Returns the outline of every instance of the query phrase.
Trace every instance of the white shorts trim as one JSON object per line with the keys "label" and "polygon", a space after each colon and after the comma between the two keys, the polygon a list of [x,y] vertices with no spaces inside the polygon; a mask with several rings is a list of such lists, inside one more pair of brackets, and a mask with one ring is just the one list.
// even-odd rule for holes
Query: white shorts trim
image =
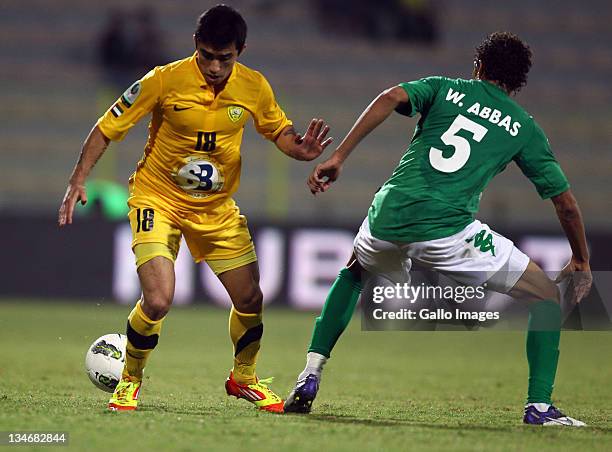
{"label": "white shorts trim", "polygon": [[[383,241],[371,235],[367,217],[363,222],[354,241],[355,254],[362,267],[371,273],[384,277],[394,283],[404,283],[410,280],[409,273],[413,263],[441,273],[464,285],[480,286],[487,282],[487,288],[497,292],[506,293],[517,283],[529,262],[529,257],[515,247],[512,241],[490,229],[488,225],[475,220],[459,232],[448,237],[428,241],[408,243]],[[485,252],[474,246],[474,236],[484,230],[484,237],[491,235],[494,248]]]}

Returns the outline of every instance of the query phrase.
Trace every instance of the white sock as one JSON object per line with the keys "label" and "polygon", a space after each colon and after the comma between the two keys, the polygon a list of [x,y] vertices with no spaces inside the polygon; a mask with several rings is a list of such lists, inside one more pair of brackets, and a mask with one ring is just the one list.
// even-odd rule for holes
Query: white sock
{"label": "white sock", "polygon": [[544,403],[528,403],[527,406],[533,406],[540,412],[546,412],[550,408],[550,404]]}
{"label": "white sock", "polygon": [[325,356],[314,352],[307,353],[307,358],[306,367],[298,377],[298,381],[304,380],[308,375],[313,374],[317,376],[320,380],[323,367],[328,359]]}

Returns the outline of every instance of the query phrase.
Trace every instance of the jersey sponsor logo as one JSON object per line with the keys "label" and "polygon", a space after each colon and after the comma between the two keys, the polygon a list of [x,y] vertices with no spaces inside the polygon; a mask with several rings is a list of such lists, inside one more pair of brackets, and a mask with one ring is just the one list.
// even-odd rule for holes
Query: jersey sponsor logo
{"label": "jersey sponsor logo", "polygon": [[487,233],[487,229],[483,229],[468,240],[467,238],[465,242],[469,243],[473,242],[474,248],[478,249],[482,252],[485,253],[490,251],[493,256],[495,256],[495,247],[493,244],[493,233]]}
{"label": "jersey sponsor logo", "polygon": [[141,85],[139,81],[138,81],[133,84],[122,94],[121,99],[128,108],[131,107],[136,100],[139,95],[141,91]]}
{"label": "jersey sponsor logo", "polygon": [[235,123],[236,122],[238,122],[241,118],[243,114],[244,110],[242,107],[233,105],[235,106],[229,106],[227,110],[228,115],[231,121]]}
{"label": "jersey sponsor logo", "polygon": [[193,108],[193,106],[185,107],[179,107],[176,105],[175,104],[173,108],[175,112],[176,111],[180,111],[187,110]]}
{"label": "jersey sponsor logo", "polygon": [[214,162],[209,159],[203,159],[198,156],[193,156],[188,159],[187,163],[172,175],[178,186],[190,195],[196,198],[203,198],[220,191],[224,185],[224,177]]}

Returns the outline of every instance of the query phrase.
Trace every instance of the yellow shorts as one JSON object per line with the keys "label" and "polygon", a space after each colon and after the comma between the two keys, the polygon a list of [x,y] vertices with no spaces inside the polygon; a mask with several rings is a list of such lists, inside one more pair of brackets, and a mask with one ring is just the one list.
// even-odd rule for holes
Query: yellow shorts
{"label": "yellow shorts", "polygon": [[130,210],[129,219],[133,235],[132,248],[136,255],[137,267],[157,256],[164,256],[173,260],[177,257],[183,235],[195,262],[206,261],[216,274],[242,266],[257,260],[252,239],[247,226],[246,218],[240,214],[239,208],[231,197],[221,205],[217,205],[200,212],[175,210],[158,198],[147,196],[132,196],[129,201]]}

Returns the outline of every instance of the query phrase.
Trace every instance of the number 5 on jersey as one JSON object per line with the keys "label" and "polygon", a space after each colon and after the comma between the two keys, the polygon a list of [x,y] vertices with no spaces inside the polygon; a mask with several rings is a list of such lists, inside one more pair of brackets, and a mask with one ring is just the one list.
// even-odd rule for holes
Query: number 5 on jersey
{"label": "number 5 on jersey", "polygon": [[429,160],[433,168],[445,173],[452,173],[457,171],[463,167],[467,162],[470,156],[471,148],[469,141],[462,137],[456,134],[461,130],[466,130],[472,133],[474,141],[480,142],[489,130],[485,127],[469,119],[462,115],[458,115],[448,129],[440,137],[442,142],[446,145],[454,147],[454,152],[451,157],[445,158],[442,151],[434,147],[430,147]]}

